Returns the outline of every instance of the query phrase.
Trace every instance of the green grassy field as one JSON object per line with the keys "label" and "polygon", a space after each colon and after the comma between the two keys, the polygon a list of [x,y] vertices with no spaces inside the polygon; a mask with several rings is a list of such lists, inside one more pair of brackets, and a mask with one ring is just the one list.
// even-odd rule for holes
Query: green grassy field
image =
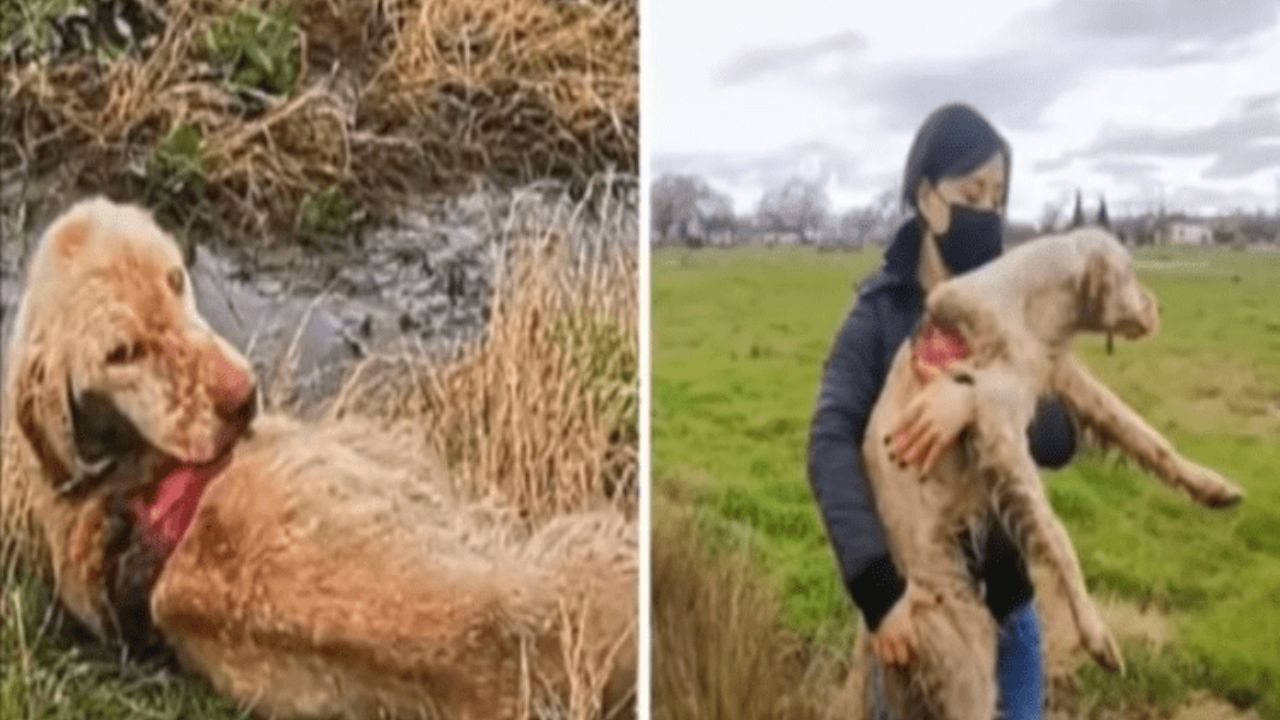
{"label": "green grassy field", "polygon": [[[1135,470],[1102,458],[1081,456],[1068,469],[1045,476],[1053,505],[1070,529],[1094,594],[1134,603],[1166,616],[1173,640],[1162,651],[1125,643],[1131,672],[1123,679],[1085,670],[1083,695],[1093,707],[1144,706],[1167,710],[1198,687],[1269,717],[1280,717],[1280,484],[1272,480],[1280,463],[1280,254],[1153,249],[1138,254],[1139,273],[1160,298],[1165,326],[1160,336],[1134,344],[1118,343],[1115,355],[1105,355],[1100,338],[1084,338],[1078,345],[1090,367],[1191,457],[1242,482],[1249,496],[1241,507],[1221,514],[1203,510]],[[748,539],[758,551],[760,570],[780,593],[785,622],[818,644],[844,644],[852,634],[853,619],[804,475],[807,429],[820,371],[832,336],[853,301],[853,284],[879,264],[879,252],[823,253],[806,249],[655,251],[653,262],[653,472],[656,492],[664,501],[693,507],[713,534]]]}

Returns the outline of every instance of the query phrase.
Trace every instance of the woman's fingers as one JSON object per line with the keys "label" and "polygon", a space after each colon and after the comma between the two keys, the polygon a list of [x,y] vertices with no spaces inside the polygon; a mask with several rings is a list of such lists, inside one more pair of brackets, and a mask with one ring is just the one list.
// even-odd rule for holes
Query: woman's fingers
{"label": "woman's fingers", "polygon": [[912,425],[909,429],[900,436],[900,442],[899,453],[905,455],[931,430],[932,424],[929,417],[921,415]]}
{"label": "woman's fingers", "polygon": [[891,434],[894,439],[895,451],[900,451],[902,441],[906,438],[917,432],[923,413],[923,406],[919,403],[912,403],[897,423]]}
{"label": "woman's fingers", "polygon": [[909,664],[912,660],[914,654],[915,642],[913,631],[907,630],[900,640],[899,656],[903,665]]}
{"label": "woman's fingers", "polygon": [[902,461],[910,465],[918,464],[926,454],[930,446],[937,442],[938,434],[934,426],[930,423],[923,423],[921,431],[909,439],[900,453]]}
{"label": "woman's fingers", "polygon": [[882,663],[889,665],[906,665],[910,660],[912,651],[910,641],[900,632],[886,633],[883,637],[878,636],[873,639],[873,650]]}

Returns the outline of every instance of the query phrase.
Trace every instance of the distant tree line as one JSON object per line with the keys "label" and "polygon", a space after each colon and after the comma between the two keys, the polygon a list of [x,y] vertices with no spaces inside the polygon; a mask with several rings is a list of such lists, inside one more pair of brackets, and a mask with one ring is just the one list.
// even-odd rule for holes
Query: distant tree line
{"label": "distant tree line", "polygon": [[[833,211],[828,193],[820,183],[795,177],[768,189],[750,211],[736,214],[731,198],[696,175],[665,174],[651,184],[651,236],[654,243],[695,247],[749,244],[778,245],[805,245],[851,248],[886,244],[907,216],[896,189],[884,189],[865,204],[840,212]],[[1036,223],[1010,221],[1006,227],[1006,241],[1012,245],[1042,235],[1088,225],[1107,227],[1131,245],[1175,243],[1185,237],[1204,238],[1199,244],[1280,245],[1280,212],[1238,210],[1205,218],[1166,212],[1162,206],[1134,208],[1114,217],[1102,195],[1093,211],[1086,208],[1081,190],[1077,190],[1069,213],[1063,203],[1046,203]]]}
{"label": "distant tree line", "polygon": [[730,197],[712,188],[704,179],[693,175],[667,174],[654,181],[651,191],[651,226],[654,243],[694,246],[746,244],[788,244],[857,247],[885,242],[906,217],[894,189],[882,191],[870,203],[839,213],[833,212],[828,192],[820,183],[795,177],[766,191],[751,212],[735,215]]}

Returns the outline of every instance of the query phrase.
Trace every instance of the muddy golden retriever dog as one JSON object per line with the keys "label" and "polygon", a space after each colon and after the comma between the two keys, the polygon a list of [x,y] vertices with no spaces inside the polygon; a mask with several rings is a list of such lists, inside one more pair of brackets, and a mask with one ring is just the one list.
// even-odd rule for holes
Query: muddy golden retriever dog
{"label": "muddy golden retriever dog", "polygon": [[143,210],[98,199],[77,204],[49,228],[32,260],[8,355],[4,402],[3,531],[50,573],[66,608],[101,638],[170,648],[182,664],[263,717],[437,717],[475,719],[557,716],[571,703],[576,717],[605,712],[630,702],[635,668],[636,551],[633,525],[613,512],[561,516],[533,534],[523,533],[501,513],[455,496],[447,477],[408,430],[357,420],[304,423],[280,416],[255,418],[255,386],[248,362],[209,328],[196,310],[178,248]]}
{"label": "muddy golden retriever dog", "polygon": [[[1028,556],[1045,562],[1067,602],[1082,646],[1103,668],[1121,669],[1120,651],[1088,594],[1073,546],[1047,500],[1025,436],[1039,397],[1057,393],[1088,432],[1210,508],[1228,506],[1241,500],[1241,489],[1213,471],[1182,458],[1162,436],[1089,373],[1072,354],[1072,339],[1080,332],[1116,333],[1132,339],[1153,333],[1159,324],[1155,298],[1138,283],[1129,254],[1112,235],[1097,229],[1083,229],[1026,243],[979,270],[941,283],[930,292],[920,332],[899,350],[865,432],[863,455],[895,563],[908,579],[907,602],[911,602],[919,647],[910,667],[885,669],[883,695],[895,720],[914,718],[977,720],[996,717],[996,628],[966,567],[959,539],[966,532],[979,533],[993,512]],[[959,440],[920,469],[895,458],[893,436],[931,401],[945,407],[954,402],[969,420]],[[917,372],[912,363],[928,352],[946,359],[936,377]],[[858,655],[864,672],[872,667],[869,644],[864,641]]]}

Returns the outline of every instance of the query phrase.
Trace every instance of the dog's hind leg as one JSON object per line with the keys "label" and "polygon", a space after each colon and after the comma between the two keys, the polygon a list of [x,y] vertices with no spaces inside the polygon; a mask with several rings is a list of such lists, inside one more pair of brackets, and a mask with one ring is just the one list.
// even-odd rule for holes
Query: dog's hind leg
{"label": "dog's hind leg", "polygon": [[1216,472],[1188,460],[1180,455],[1168,440],[1148,424],[1133,410],[1097,379],[1077,360],[1068,356],[1060,361],[1052,378],[1053,388],[1070,407],[1080,422],[1099,435],[1102,441],[1115,447],[1173,487],[1184,489],[1198,502],[1209,507],[1226,507],[1239,503],[1244,493],[1239,487]]}
{"label": "dog's hind leg", "polygon": [[390,549],[344,560],[340,575],[325,571],[324,547],[283,547],[280,556],[235,554],[233,542],[202,528],[186,539],[224,543],[172,556],[151,598],[156,624],[184,664],[206,675],[215,687],[264,715],[319,717],[419,717],[432,708],[459,720],[515,720],[523,716],[524,686],[539,692],[544,644],[553,641],[512,613],[513,598],[524,598],[537,590],[535,582],[521,583],[520,567],[460,572],[451,566],[402,562]]}

